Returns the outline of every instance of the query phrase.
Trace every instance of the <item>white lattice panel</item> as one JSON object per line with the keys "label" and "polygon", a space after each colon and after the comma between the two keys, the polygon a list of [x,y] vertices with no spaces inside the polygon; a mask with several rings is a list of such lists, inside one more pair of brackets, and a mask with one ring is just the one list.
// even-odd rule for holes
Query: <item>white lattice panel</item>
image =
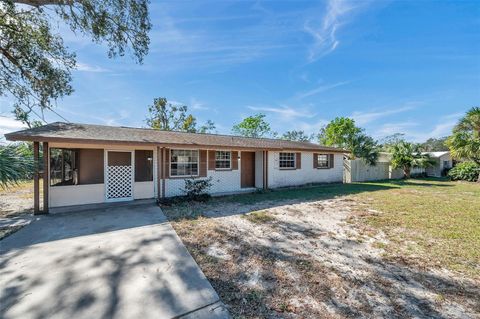
{"label": "white lattice panel", "polygon": [[107,186],[107,199],[111,199],[130,198],[133,196],[132,191],[132,166],[107,166],[108,181]]}

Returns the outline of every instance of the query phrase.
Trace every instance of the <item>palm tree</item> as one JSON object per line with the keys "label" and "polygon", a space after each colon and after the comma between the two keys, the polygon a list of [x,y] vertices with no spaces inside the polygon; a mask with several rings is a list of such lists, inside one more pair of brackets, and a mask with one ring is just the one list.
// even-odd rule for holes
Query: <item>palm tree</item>
{"label": "palm tree", "polygon": [[21,152],[20,148],[16,145],[5,145],[7,146],[0,145],[0,188],[4,189],[12,185],[17,183],[21,180],[26,178],[32,174],[33,170],[33,159],[27,156]]}
{"label": "palm tree", "polygon": [[[447,139],[447,144],[453,157],[459,160],[469,160],[474,162],[480,167],[480,107],[472,107],[453,129],[453,134]],[[478,182],[480,182],[480,171],[479,173]]]}
{"label": "palm tree", "polygon": [[433,165],[434,161],[427,155],[420,152],[417,146],[411,143],[403,141],[399,142],[391,147],[392,156],[391,163],[392,167],[396,169],[401,168],[404,173],[404,178],[410,178],[411,169],[415,167],[420,167],[425,168]]}

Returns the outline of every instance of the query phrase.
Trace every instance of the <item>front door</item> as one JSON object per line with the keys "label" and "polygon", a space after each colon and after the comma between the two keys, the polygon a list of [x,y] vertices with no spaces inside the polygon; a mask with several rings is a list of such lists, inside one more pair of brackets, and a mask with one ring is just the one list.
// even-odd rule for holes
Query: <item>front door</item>
{"label": "front door", "polygon": [[244,188],[248,188],[255,187],[255,152],[243,152],[242,150],[241,155],[241,187]]}
{"label": "front door", "polygon": [[106,151],[106,201],[112,201],[133,200],[133,152],[129,151]]}

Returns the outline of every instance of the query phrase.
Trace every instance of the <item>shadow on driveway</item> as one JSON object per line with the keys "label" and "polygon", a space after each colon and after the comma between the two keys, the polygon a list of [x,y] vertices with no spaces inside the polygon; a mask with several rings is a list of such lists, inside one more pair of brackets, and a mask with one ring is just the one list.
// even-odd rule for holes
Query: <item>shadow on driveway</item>
{"label": "shadow on driveway", "polygon": [[[218,302],[219,298],[158,207],[153,205],[116,207],[99,211],[43,216],[4,240],[0,241],[0,288],[0,318],[174,318]],[[227,312],[222,312],[222,318],[228,316]],[[207,318],[216,316],[210,314]]]}

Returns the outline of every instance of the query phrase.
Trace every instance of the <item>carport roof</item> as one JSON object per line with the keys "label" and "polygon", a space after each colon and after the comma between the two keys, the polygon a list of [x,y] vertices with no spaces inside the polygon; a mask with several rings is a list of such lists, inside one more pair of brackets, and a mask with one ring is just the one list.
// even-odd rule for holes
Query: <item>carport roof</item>
{"label": "carport roof", "polygon": [[339,152],[344,153],[344,149],[323,146],[318,144],[307,142],[289,141],[277,139],[240,137],[240,136],[197,133],[191,133],[150,129],[143,128],[121,127],[73,123],[56,122],[39,127],[10,133],[5,135],[8,140],[13,141],[28,141],[51,142],[107,144],[139,144],[160,145],[170,147],[180,146],[211,147],[238,149],[286,150],[312,151],[327,152]]}

